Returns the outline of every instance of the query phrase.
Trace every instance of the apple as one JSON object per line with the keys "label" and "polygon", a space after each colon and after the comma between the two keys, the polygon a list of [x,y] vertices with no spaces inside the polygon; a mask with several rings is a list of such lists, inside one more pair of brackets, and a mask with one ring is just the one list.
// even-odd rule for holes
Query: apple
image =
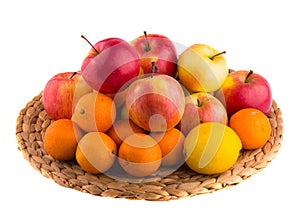
{"label": "apple", "polygon": [[168,75],[174,78],[177,70],[177,54],[176,49],[173,43],[170,39],[165,36],[158,34],[147,34],[145,30],[143,35],[138,37],[131,42],[131,44],[136,50],[139,56],[142,73],[148,73],[152,72],[152,62],[155,62],[159,73]]}
{"label": "apple", "polygon": [[179,55],[178,62],[178,75],[179,79],[184,86],[189,90],[193,92],[198,92],[202,91],[207,92],[211,92],[215,91],[221,87],[226,78],[228,74],[228,69],[227,62],[223,55],[226,52],[220,52],[208,45],[204,44],[194,44],[186,49]]}
{"label": "apple", "polygon": [[183,89],[177,80],[170,76],[163,74],[155,74],[146,74],[131,83],[131,84],[128,88],[126,99],[126,106],[130,119],[139,126],[144,129],[151,132],[166,131],[176,126],[180,121],[184,111],[185,102]]}
{"label": "apple", "polygon": [[272,102],[272,95],[270,86],[267,80],[262,76],[258,74],[253,72],[252,70],[248,71],[244,70],[239,70],[233,72],[229,74],[222,86],[215,94],[215,95],[225,106],[229,117],[239,110],[246,108],[255,108],[261,111],[265,114],[269,112]]}
{"label": "apple", "polygon": [[77,83],[76,86],[74,94],[73,105],[73,110],[79,100],[82,96],[88,93],[93,92],[93,90],[86,82],[83,78],[80,72],[78,72],[79,74],[79,78]]}
{"label": "apple", "polygon": [[118,38],[107,38],[102,40],[98,42],[93,46],[84,36],[82,36],[92,47],[87,56],[83,61],[81,68],[82,73],[83,77],[88,84],[94,89],[102,93],[116,93],[126,82],[135,77],[139,75],[140,67],[139,57],[137,53],[133,47],[127,42],[122,39]]}
{"label": "apple", "polygon": [[[81,80],[81,76],[80,72],[62,72],[64,73],[59,73],[55,75],[47,82],[43,91],[42,100],[44,108],[46,112],[53,120],[64,119],[71,119],[73,109],[75,104],[74,103],[80,96],[92,90],[88,87],[80,84],[85,82],[78,82]],[[74,97],[76,92],[76,98]]]}
{"label": "apple", "polygon": [[208,122],[216,122],[221,123],[227,125],[228,121],[227,113],[225,108],[221,102],[217,98],[212,95],[208,93],[202,92],[197,92],[199,93],[194,93],[189,96],[185,98],[186,101],[184,113],[178,127],[186,137],[190,130],[201,123]]}

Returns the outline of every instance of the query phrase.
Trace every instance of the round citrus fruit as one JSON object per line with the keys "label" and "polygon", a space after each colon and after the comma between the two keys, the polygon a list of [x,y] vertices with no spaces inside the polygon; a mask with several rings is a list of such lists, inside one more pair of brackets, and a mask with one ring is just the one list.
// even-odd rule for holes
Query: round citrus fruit
{"label": "round citrus fruit", "polygon": [[141,128],[134,123],[130,120],[126,119],[122,119],[115,122],[113,125],[106,133],[107,134],[114,140],[118,147],[122,142],[125,138],[134,133],[146,133],[146,131]]}
{"label": "round citrus fruit", "polygon": [[185,137],[182,133],[182,132],[175,128],[173,128],[165,132],[154,132],[150,134],[158,143],[161,149],[162,153],[162,165],[165,166],[170,166],[179,165],[184,163],[183,150],[183,145],[185,138]]}
{"label": "round citrus fruit", "polygon": [[84,134],[82,130],[74,123],[69,119],[60,119],[51,123],[47,128],[44,135],[44,145],[46,152],[50,155],[55,159],[63,161],[71,160],[75,158],[75,154],[77,146],[79,140]]}
{"label": "round citrus fruit", "polygon": [[232,115],[229,121],[229,125],[237,134],[240,138],[242,142],[242,147],[245,149],[255,149],[263,147],[270,137],[271,131],[271,126],[267,116],[259,110],[252,108],[246,108],[239,111]]}
{"label": "round citrus fruit", "polygon": [[116,116],[116,107],[112,99],[104,94],[96,92],[92,92],[82,96],[78,101],[75,107],[74,112],[72,116],[72,120],[78,124],[82,129],[88,132],[106,132],[112,125],[115,120]]}
{"label": "round citrus fruit", "polygon": [[109,136],[104,133],[100,132],[89,132],[80,139],[76,152],[76,158],[77,162],[82,169],[90,173],[95,174],[102,173],[108,170],[113,164],[116,158],[117,148],[115,143]]}
{"label": "round citrus fruit", "polygon": [[229,127],[221,123],[207,122],[199,125],[192,129],[186,137],[184,144],[184,153],[186,160],[186,164],[193,170],[201,174],[216,174],[221,173],[227,170],[233,166],[236,162],[238,158],[242,145],[240,139],[236,133]]}
{"label": "round citrus fruit", "polygon": [[146,134],[140,133],[134,133],[125,139],[120,146],[118,154],[118,158],[120,166],[128,173],[133,176],[140,177],[151,175],[153,173],[159,168],[161,164],[162,154],[160,147],[156,141],[153,138]]}

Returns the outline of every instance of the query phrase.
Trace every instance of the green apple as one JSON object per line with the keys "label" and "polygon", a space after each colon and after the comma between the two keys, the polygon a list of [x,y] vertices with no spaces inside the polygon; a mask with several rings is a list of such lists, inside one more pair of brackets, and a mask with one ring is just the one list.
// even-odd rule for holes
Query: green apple
{"label": "green apple", "polygon": [[187,89],[193,92],[198,92],[202,91],[207,92],[212,92],[218,90],[221,86],[225,80],[228,74],[228,67],[227,62],[223,55],[226,52],[220,52],[208,45],[204,44],[194,44],[188,48],[179,55],[178,62],[178,75],[181,82]]}

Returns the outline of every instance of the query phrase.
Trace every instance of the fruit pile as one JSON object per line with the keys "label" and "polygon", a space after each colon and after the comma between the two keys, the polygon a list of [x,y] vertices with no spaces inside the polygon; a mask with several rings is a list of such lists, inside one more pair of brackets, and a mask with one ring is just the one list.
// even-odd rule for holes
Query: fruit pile
{"label": "fruit pile", "polygon": [[145,177],[153,175],[162,167],[174,171],[184,164],[200,174],[217,174],[226,171],[236,163],[241,150],[250,150],[262,147],[270,139],[271,127],[266,115],[271,108],[272,98],[270,85],[264,77],[252,71],[240,70],[235,71],[229,70],[224,54],[208,45],[202,44],[193,44],[178,55],[174,44],[167,36],[145,33],[130,42],[117,38],[106,38],[93,45],[83,36],[92,48],[82,63],[80,71],[59,73],[53,76],[47,83],[43,91],[42,101],[46,113],[52,118],[52,122],[44,133],[44,145],[46,152],[55,159],[63,161],[75,160],[83,170],[93,174],[105,173],[117,165],[125,175],[136,177]]}

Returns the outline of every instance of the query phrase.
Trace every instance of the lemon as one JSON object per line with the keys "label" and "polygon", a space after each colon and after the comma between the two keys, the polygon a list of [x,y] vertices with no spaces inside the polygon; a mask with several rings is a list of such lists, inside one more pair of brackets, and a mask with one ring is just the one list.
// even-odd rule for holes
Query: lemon
{"label": "lemon", "polygon": [[242,149],[242,144],[240,139],[233,129],[223,124],[219,123],[211,122],[202,123],[192,129],[188,134],[184,142],[184,152],[186,163],[192,170],[201,174],[216,174],[221,173],[227,170],[233,166],[236,162],[238,158],[240,150]]}

